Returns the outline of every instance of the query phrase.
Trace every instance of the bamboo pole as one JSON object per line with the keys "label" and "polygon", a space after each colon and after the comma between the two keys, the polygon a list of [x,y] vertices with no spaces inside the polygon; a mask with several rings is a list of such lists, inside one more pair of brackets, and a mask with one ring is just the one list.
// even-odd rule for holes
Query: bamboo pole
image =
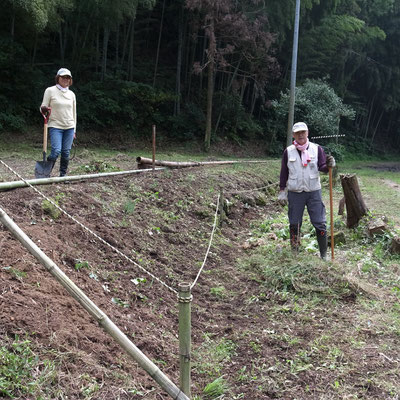
{"label": "bamboo pole", "polygon": [[[170,161],[154,160],[155,165],[158,166],[173,168],[181,168],[202,166],[215,165],[225,165],[241,163],[265,163],[270,161],[268,160],[254,160],[232,161],[220,161],[190,162],[178,162]],[[137,157],[136,160],[138,164],[138,168],[146,168],[146,165],[150,165],[153,163],[153,159],[142,157]]]}
{"label": "bamboo pole", "polygon": [[[142,169],[102,173],[82,175],[75,175],[69,176],[48,178],[24,180],[16,181],[4,182],[0,182],[0,191],[4,191],[22,187],[26,187],[30,185],[43,185],[56,183],[76,181],[89,179],[93,179],[97,178],[133,174],[140,173],[153,170],[148,168],[146,169]],[[156,168],[156,170],[161,170],[165,168]]]}
{"label": "bamboo pole", "polygon": [[109,335],[113,337],[116,341],[161,387],[164,390],[175,400],[190,400],[159,368],[136,347],[129,339],[109,318],[102,310],[95,305],[76,284],[42,251],[19,227],[5,212],[0,206],[0,220],[31,254],[40,262],[69,293],[99,324]]}
{"label": "bamboo pole", "polygon": [[191,287],[189,283],[181,283],[178,285],[179,289],[179,343],[180,365],[180,389],[190,398],[191,396],[191,300],[192,302]]}

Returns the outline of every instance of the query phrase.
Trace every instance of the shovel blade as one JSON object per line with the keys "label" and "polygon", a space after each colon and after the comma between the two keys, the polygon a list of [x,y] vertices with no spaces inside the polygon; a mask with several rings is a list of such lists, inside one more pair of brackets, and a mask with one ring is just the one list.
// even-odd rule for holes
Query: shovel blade
{"label": "shovel blade", "polygon": [[51,172],[53,168],[54,162],[50,161],[38,161],[36,162],[35,171],[35,175],[36,179],[49,178],[51,174]]}

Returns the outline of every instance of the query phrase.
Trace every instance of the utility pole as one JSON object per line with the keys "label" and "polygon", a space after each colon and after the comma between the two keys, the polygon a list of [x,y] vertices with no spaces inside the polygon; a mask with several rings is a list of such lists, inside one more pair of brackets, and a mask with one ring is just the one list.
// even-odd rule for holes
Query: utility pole
{"label": "utility pole", "polygon": [[292,128],[294,120],[295,91],[296,83],[297,58],[298,44],[299,27],[300,5],[300,0],[296,0],[295,20],[294,27],[294,34],[292,56],[291,76],[290,89],[289,112],[288,120],[287,139],[287,146],[290,146],[292,143]]}

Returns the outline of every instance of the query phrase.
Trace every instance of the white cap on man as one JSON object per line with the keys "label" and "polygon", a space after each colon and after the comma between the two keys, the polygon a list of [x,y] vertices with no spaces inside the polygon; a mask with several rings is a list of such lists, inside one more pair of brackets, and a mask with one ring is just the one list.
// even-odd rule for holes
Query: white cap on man
{"label": "white cap on man", "polygon": [[72,75],[69,69],[65,68],[60,68],[57,73],[58,76],[70,76],[72,79]]}
{"label": "white cap on man", "polygon": [[292,132],[295,133],[301,131],[308,131],[308,127],[307,127],[306,123],[302,122],[298,122],[293,125]]}

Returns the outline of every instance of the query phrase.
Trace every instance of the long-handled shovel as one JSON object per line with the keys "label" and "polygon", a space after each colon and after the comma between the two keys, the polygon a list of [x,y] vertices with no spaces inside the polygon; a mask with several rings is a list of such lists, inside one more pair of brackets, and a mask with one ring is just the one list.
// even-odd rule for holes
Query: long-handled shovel
{"label": "long-handled shovel", "polygon": [[51,172],[54,165],[54,161],[47,161],[46,157],[47,147],[48,125],[48,121],[51,113],[51,109],[49,107],[47,114],[42,113],[44,120],[43,143],[43,161],[37,161],[35,168],[35,176],[37,179],[46,178],[50,177]]}
{"label": "long-handled shovel", "polygon": [[330,204],[330,216],[331,244],[331,259],[334,260],[334,231],[333,212],[333,190],[332,188],[333,184],[332,171],[332,167],[329,167],[329,184]]}

